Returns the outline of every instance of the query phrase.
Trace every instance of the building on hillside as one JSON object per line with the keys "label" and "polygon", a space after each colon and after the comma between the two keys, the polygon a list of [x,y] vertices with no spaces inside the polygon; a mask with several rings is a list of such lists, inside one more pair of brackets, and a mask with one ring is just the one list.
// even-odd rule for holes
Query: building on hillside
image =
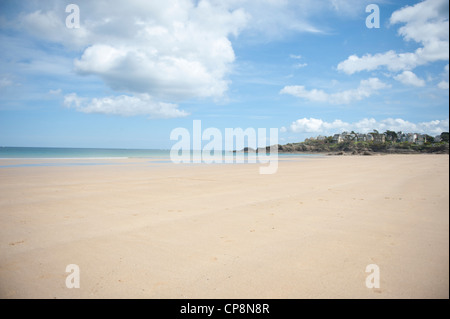
{"label": "building on hillside", "polygon": [[373,136],[370,134],[357,134],[357,141],[360,142],[369,142],[373,141]]}
{"label": "building on hillside", "polygon": [[403,142],[416,143],[417,139],[417,134],[413,133],[406,133],[408,134],[403,133],[399,136],[398,141],[399,142]]}
{"label": "building on hillside", "polygon": [[386,141],[386,135],[382,134],[372,134],[374,140],[372,141],[375,143],[385,143]]}
{"label": "building on hillside", "polygon": [[415,143],[419,145],[422,145],[426,143],[426,135],[422,134],[416,134],[417,137]]}
{"label": "building on hillside", "polygon": [[[399,142],[404,142],[413,143],[419,145],[424,145],[427,141],[426,134],[411,133],[406,133],[399,131],[396,139],[390,135],[389,136],[385,133],[371,133],[365,134],[344,132],[340,134],[335,134],[332,138],[332,143],[353,142],[364,142],[385,143],[386,141]],[[439,135],[434,138],[434,142],[440,142],[442,139],[440,135]],[[319,136],[314,139],[320,140],[324,140],[327,138],[324,136]]]}
{"label": "building on hillside", "polygon": [[332,142],[335,143],[339,143],[344,142],[344,139],[342,134],[335,134],[332,139]]}
{"label": "building on hillside", "polygon": [[407,142],[412,143],[416,143],[418,136],[417,134],[413,133],[408,133],[407,136]]}

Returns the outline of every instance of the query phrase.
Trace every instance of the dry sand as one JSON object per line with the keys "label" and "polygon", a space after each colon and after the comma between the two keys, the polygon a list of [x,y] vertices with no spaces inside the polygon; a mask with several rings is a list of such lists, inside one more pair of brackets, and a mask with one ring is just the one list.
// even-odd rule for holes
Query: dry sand
{"label": "dry sand", "polygon": [[[112,165],[44,167],[0,167],[0,298],[449,298],[449,155],[391,155],[366,157],[325,157],[280,161],[278,173],[271,175],[258,175],[259,164],[235,165],[179,165],[159,163],[151,164],[142,159],[96,161]],[[80,288],[68,289],[65,285],[67,264],[77,264],[80,268]],[[377,264],[380,270],[381,287],[370,289],[365,286],[367,264]],[[0,160],[0,166],[21,163],[36,163],[40,160]],[[66,160],[65,162],[93,162],[85,160]]]}

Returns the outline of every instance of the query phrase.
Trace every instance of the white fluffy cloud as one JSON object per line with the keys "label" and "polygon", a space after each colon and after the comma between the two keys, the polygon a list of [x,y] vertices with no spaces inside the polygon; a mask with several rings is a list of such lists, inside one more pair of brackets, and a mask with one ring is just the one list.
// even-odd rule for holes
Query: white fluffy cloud
{"label": "white fluffy cloud", "polygon": [[[133,112],[122,112],[104,101],[108,100],[135,99],[146,105],[171,105],[176,111],[173,116],[185,116],[185,112],[177,110],[177,103],[187,99],[204,98],[221,98],[226,92],[230,83],[228,77],[233,67],[235,55],[230,39],[241,34],[244,30],[249,34],[253,33],[266,40],[272,35],[284,35],[290,31],[318,33],[325,32],[320,25],[311,22],[313,17],[333,10],[341,14],[349,15],[360,14],[369,0],[331,0],[323,1],[263,0],[259,1],[239,0],[177,0],[155,1],[130,0],[125,2],[117,0],[77,0],[81,17],[79,29],[68,29],[65,25],[65,2],[56,1],[34,2],[22,7],[30,10],[19,15],[16,26],[27,33],[64,46],[76,54],[73,64],[74,70],[80,75],[95,75],[117,93],[116,97],[98,98],[97,112],[126,115]],[[448,58],[448,2],[444,0],[427,0],[414,6],[398,10],[391,17],[391,24],[402,24],[398,32],[405,40],[418,42],[423,46],[412,53],[397,53],[393,51],[360,57],[352,56],[338,65],[338,69],[350,74],[364,70],[374,70],[383,65],[394,71],[410,70],[420,64]],[[361,82],[358,88],[336,93],[328,93],[318,89],[308,90],[301,86],[285,87],[281,92],[316,101],[344,104],[363,99],[388,86],[375,78]],[[138,106],[142,104],[132,100],[133,109],[146,109]],[[40,64],[45,70],[51,68],[51,61],[46,65]],[[448,81],[442,81],[438,86],[444,88]],[[307,63],[299,63],[295,67],[305,67]],[[301,56],[291,55],[295,59]]]}
{"label": "white fluffy cloud", "polygon": [[[339,130],[348,125],[340,120],[336,120],[332,122],[325,122],[321,119],[309,118],[303,118],[297,120],[290,125],[288,130],[292,132],[299,133],[314,133],[327,132],[335,130]],[[286,131],[286,128],[283,128],[282,131]]]}
{"label": "white fluffy cloud", "polygon": [[[333,10],[345,15],[351,14],[348,8],[355,8],[362,5],[360,0],[353,0],[350,6],[344,1],[329,0],[319,3],[313,0],[295,1],[263,0],[259,1],[237,0],[177,0],[155,1],[130,0],[125,2],[117,0],[78,0],[77,4],[80,10],[80,29],[70,29],[65,26],[66,16],[65,3],[54,1],[29,4],[29,12],[22,12],[15,24],[19,29],[44,40],[57,43],[78,54],[73,63],[74,71],[81,75],[95,75],[113,90],[122,95],[95,99],[77,110],[85,112],[96,112],[126,115],[146,113],[149,109],[152,115],[159,105],[165,110],[177,108],[176,104],[167,104],[161,101],[178,103],[187,99],[204,98],[221,98],[230,86],[228,77],[236,57],[229,37],[238,36],[244,29],[251,35],[258,34],[265,39],[282,36],[291,31],[317,33],[323,32],[321,27],[310,22],[310,16]],[[345,99],[359,99],[359,93],[346,92],[349,96],[334,96],[338,103],[346,103]],[[120,109],[114,106],[126,101],[131,103],[130,109],[124,106]],[[185,116],[184,112],[178,111],[169,116]],[[307,63],[297,63],[294,68],[306,67]]]}
{"label": "white fluffy cloud", "polygon": [[[134,11],[130,13],[126,21],[121,17],[120,22],[124,23],[123,27],[133,30],[131,39],[126,31],[123,37],[114,37],[105,41],[98,41],[87,48],[81,57],[75,61],[75,70],[83,74],[94,74],[99,76],[112,88],[116,90],[149,94],[153,97],[177,101],[188,98],[205,97],[221,97],[228,87],[226,77],[235,58],[233,49],[227,37],[231,34],[237,34],[246,21],[246,15],[242,10],[228,11],[211,5],[204,0],[195,7],[191,1],[173,0],[147,6],[140,6],[144,12],[140,13]],[[103,27],[108,27],[122,12],[109,12],[108,16],[112,17],[111,23],[105,22]]]}
{"label": "white fluffy cloud", "polygon": [[318,89],[307,90],[304,86],[286,86],[279,92],[282,94],[288,94],[314,102],[323,102],[335,104],[348,104],[352,102],[361,100],[375,94],[379,90],[390,87],[388,85],[376,78],[368,78],[370,79],[360,81],[358,88],[330,94]]}
{"label": "white fluffy cloud", "polygon": [[394,79],[406,85],[410,85],[418,87],[422,87],[425,86],[425,82],[424,80],[417,77],[413,72],[409,71],[404,71],[404,72],[395,76]]}
{"label": "white fluffy cloud", "polygon": [[309,91],[303,86],[293,85],[295,86],[286,86],[279,92],[282,94],[287,94],[291,95],[312,101],[317,102],[325,102],[328,100],[329,96],[328,94],[321,90],[314,89]]}
{"label": "white fluffy cloud", "polygon": [[20,15],[18,27],[28,33],[46,40],[59,43],[70,49],[78,50],[81,54],[74,60],[74,70],[80,74],[98,76],[113,90],[135,94],[147,94],[156,99],[178,102],[189,98],[220,98],[228,89],[229,81],[227,77],[231,70],[235,56],[229,37],[238,35],[245,29],[269,36],[276,34],[282,34],[290,30],[297,32],[322,32],[319,28],[308,22],[309,16],[327,7],[325,3],[318,4],[314,0],[296,1],[285,1],[263,0],[259,1],[235,0],[224,1],[214,0],[180,0],[152,1],[130,0],[125,2],[117,0],[100,0],[96,1],[80,0],[76,2],[80,9],[80,29],[68,29],[65,25],[66,14],[65,4],[55,1],[40,3],[39,9]]}
{"label": "white fluffy cloud", "polygon": [[420,62],[419,57],[413,53],[401,53],[399,54],[392,50],[385,53],[371,54],[367,54],[361,57],[361,58],[356,55],[352,55],[346,60],[338,64],[337,69],[348,74],[353,74],[362,71],[372,71],[377,69],[381,66],[385,66],[391,71],[400,71],[406,69],[413,69],[413,68],[425,61]]}
{"label": "white fluffy cloud", "polygon": [[357,122],[350,123],[339,120],[336,120],[332,122],[327,122],[320,119],[310,118],[303,118],[295,121],[287,128],[281,128],[284,132],[288,131],[296,133],[306,133],[329,134],[339,133],[345,131],[355,131],[361,133],[366,133],[375,129],[381,132],[383,132],[387,130],[420,133],[425,133],[433,135],[439,134],[445,131],[449,132],[449,119],[443,120],[437,120],[426,122],[414,123],[398,118],[396,119],[390,118],[379,121],[372,118],[365,118]]}
{"label": "white fluffy cloud", "polygon": [[371,71],[381,67],[385,67],[391,71],[411,70],[420,65],[436,61],[449,60],[449,23],[448,19],[449,5],[448,0],[426,0],[413,6],[408,6],[394,12],[390,19],[390,24],[405,24],[399,28],[398,33],[407,41],[414,41],[423,45],[414,52],[398,53],[392,50],[384,53],[373,54],[367,54],[361,57],[356,55],[352,55],[346,60],[338,64],[337,69],[349,74],[351,74],[362,71]]}
{"label": "white fluffy cloud", "polygon": [[[138,0],[120,1],[85,1],[81,0],[76,2],[80,9],[80,29],[68,29],[65,25],[66,16],[64,4],[53,2],[43,3],[41,9],[20,16],[19,28],[48,41],[56,42],[81,53],[74,61],[74,70],[81,75],[96,75],[113,90],[131,95],[131,113],[139,109],[138,113],[145,113],[147,108],[142,105],[151,105],[151,113],[160,107],[166,111],[176,104],[166,104],[160,101],[177,102],[193,98],[221,98],[227,90],[229,83],[227,77],[231,70],[235,55],[229,37],[238,35],[247,23],[249,16],[242,8],[231,9],[213,1],[174,0],[162,1],[142,1]],[[122,112],[112,105],[121,104],[126,96],[116,96],[113,102],[109,102],[109,97],[98,99],[82,110],[86,112],[92,110],[104,113],[121,114],[128,114],[129,110]],[[184,116],[183,111],[171,112],[171,116]]]}
{"label": "white fluffy cloud", "polygon": [[80,97],[75,93],[64,95],[64,105],[69,108],[73,108],[81,112],[88,113],[95,113],[119,115],[125,116],[146,115],[152,118],[168,118],[183,117],[188,115],[186,111],[179,110],[177,104],[166,103],[155,101],[152,97],[147,94],[142,94],[135,96],[130,96],[124,95],[100,98],[89,99]]}
{"label": "white fluffy cloud", "polygon": [[438,83],[438,87],[441,89],[448,90],[449,88],[449,82],[447,81],[442,81]]}

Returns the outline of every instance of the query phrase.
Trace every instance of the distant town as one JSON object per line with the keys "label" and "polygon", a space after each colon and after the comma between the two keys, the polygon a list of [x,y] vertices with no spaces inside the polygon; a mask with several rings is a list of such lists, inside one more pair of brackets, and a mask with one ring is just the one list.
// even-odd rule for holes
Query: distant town
{"label": "distant town", "polygon": [[[285,153],[301,152],[304,153],[325,153],[331,155],[372,155],[376,153],[393,154],[399,153],[403,154],[426,153],[449,154],[449,132],[443,132],[439,135],[433,136],[427,134],[387,131],[383,133],[373,130],[373,132],[362,134],[354,131],[348,132],[344,132],[330,136],[322,136],[312,137],[307,139],[303,142],[295,143],[290,143],[283,145],[278,145],[278,152]],[[268,152],[270,148],[266,148]]]}
{"label": "distant town", "polygon": [[[335,134],[331,137],[331,141],[334,143],[353,142],[370,142],[377,143],[394,142],[399,143],[404,142],[413,143],[418,145],[422,145],[426,143],[438,143],[442,141],[447,142],[449,141],[449,132],[444,132],[439,135],[433,136],[435,137],[426,134],[412,133],[405,133],[401,131],[397,132],[391,131],[387,131],[383,133],[379,133],[378,131],[374,130],[374,132],[363,134],[353,132],[344,132],[339,134]],[[316,140],[321,141],[329,140],[330,138],[325,136],[319,135],[320,136],[308,138],[304,142]]]}

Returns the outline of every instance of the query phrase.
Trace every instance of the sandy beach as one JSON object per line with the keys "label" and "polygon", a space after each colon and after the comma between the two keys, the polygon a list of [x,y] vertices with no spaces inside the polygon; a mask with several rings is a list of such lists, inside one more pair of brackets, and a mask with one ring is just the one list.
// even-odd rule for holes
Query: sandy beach
{"label": "sandy beach", "polygon": [[[0,160],[0,225],[0,298],[449,298],[449,155],[389,155],[297,158],[281,160],[276,175],[259,175],[258,164],[223,165],[152,163],[145,159],[89,160],[59,160],[58,163],[99,163],[95,165],[26,166],[17,164],[55,163],[57,160]],[[80,288],[66,288],[66,267],[74,263],[80,268]],[[366,288],[366,267],[374,263],[380,268],[380,288]]]}

